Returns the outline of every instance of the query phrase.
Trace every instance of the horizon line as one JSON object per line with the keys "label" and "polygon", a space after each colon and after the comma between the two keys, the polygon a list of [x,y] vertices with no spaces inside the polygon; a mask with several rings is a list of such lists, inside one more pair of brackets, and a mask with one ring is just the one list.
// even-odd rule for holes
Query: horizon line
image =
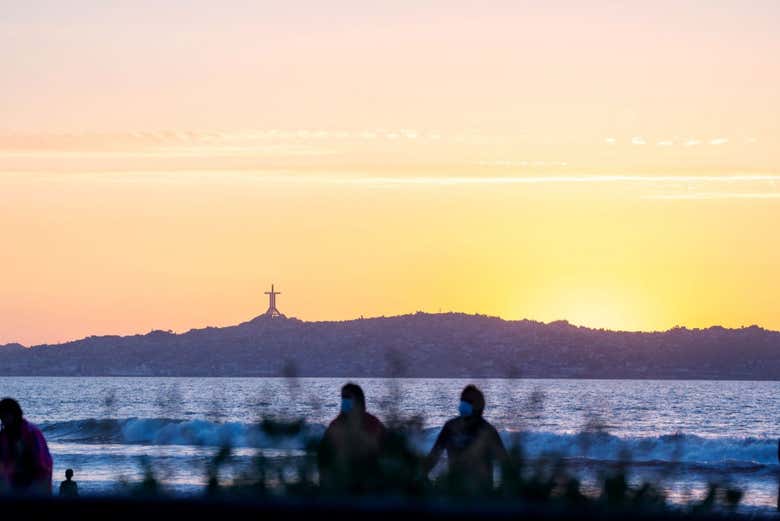
{"label": "horizon line", "polygon": [[118,337],[122,338],[147,335],[161,332],[173,335],[183,335],[195,331],[210,329],[224,329],[241,326],[259,319],[275,320],[279,321],[290,320],[308,324],[353,322],[364,320],[393,319],[417,315],[463,315],[467,317],[479,317],[498,320],[504,322],[530,322],[546,326],[562,323],[574,328],[615,333],[638,334],[661,334],[680,329],[691,331],[703,331],[716,328],[734,331],[744,329],[757,328],[770,333],[780,333],[780,330],[771,329],[758,324],[743,325],[736,327],[727,327],[716,323],[705,327],[691,327],[684,325],[677,325],[664,329],[647,330],[615,329],[577,324],[565,319],[558,319],[547,322],[528,318],[506,318],[499,315],[491,315],[480,313],[470,313],[462,311],[447,311],[431,312],[419,310],[418,311],[391,315],[361,316],[347,319],[315,320],[304,320],[293,316],[265,317],[264,313],[239,323],[220,326],[211,326],[195,327],[185,330],[178,331],[161,329],[152,329],[145,333],[111,334],[95,334],[68,340],[28,345],[17,342],[9,342],[0,344],[0,348],[15,345],[28,349],[44,346],[57,346],[81,341],[92,338],[113,337]]}

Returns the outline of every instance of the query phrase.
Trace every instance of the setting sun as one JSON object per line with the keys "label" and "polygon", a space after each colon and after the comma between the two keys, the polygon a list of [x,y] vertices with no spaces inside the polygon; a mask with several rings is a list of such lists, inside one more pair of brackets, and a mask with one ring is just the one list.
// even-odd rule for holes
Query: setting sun
{"label": "setting sun", "polygon": [[[178,10],[105,5],[83,0],[83,15],[57,24],[61,10],[11,9],[2,23],[4,112],[0,124],[0,231],[7,247],[0,259],[0,342],[46,343],[105,333],[126,333],[232,324],[255,316],[263,307],[262,291],[271,280],[283,285],[286,313],[307,320],[332,320],[423,311],[453,310],[617,329],[759,325],[780,329],[780,283],[774,272],[780,258],[775,223],[780,222],[778,39],[770,37],[776,7],[761,3],[732,9],[681,2],[672,9],[652,3],[617,9],[609,3],[548,5],[502,1],[483,11],[465,3],[441,8],[338,2],[329,8],[307,5],[301,18],[294,9],[187,9],[187,23],[182,25]],[[29,68],[46,72],[44,83]]]}

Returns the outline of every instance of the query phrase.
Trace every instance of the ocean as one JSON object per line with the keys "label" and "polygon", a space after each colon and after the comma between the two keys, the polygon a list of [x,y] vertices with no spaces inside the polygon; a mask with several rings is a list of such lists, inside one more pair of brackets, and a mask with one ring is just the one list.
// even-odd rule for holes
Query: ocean
{"label": "ocean", "polygon": [[[460,390],[469,382],[483,389],[487,400],[485,417],[497,427],[507,445],[518,442],[531,460],[550,455],[565,456],[574,470],[582,473],[585,486],[620,460],[631,460],[631,481],[650,479],[661,481],[673,502],[689,502],[701,498],[710,480],[743,488],[746,508],[774,508],[777,502],[778,478],[777,440],[780,436],[780,382],[718,381],[465,379],[405,379],[355,378],[365,391],[369,410],[381,419],[419,417],[423,427],[416,442],[421,450],[429,450],[443,422],[456,415]],[[235,448],[232,472],[237,472],[258,454],[273,457],[303,454],[305,436],[277,440],[261,434],[255,426],[264,418],[306,419],[306,435],[316,439],[339,410],[341,378],[82,378],[4,377],[0,381],[0,396],[12,396],[20,402],[27,418],[43,429],[55,462],[55,485],[67,468],[73,468],[82,494],[104,494],[117,490],[121,483],[140,481],[146,464],[151,466],[166,488],[176,494],[196,494],[204,487],[207,466],[219,446],[228,443]]]}

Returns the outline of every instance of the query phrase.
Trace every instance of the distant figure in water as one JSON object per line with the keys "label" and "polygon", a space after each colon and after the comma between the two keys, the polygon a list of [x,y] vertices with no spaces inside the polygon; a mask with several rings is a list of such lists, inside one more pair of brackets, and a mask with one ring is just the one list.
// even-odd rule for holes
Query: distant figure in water
{"label": "distant figure in water", "polygon": [[16,400],[9,398],[0,399],[0,419],[2,426],[0,433],[0,491],[18,494],[27,494],[50,495],[52,486],[52,459],[44,436],[36,426],[24,419],[22,409]]}
{"label": "distant figure in water", "polygon": [[72,479],[74,472],[72,469],[67,469],[65,472],[65,480],[61,482],[59,490],[59,497],[78,497],[78,487],[77,482],[73,481]]}
{"label": "distant figure in water", "polygon": [[320,484],[323,489],[338,492],[360,493],[377,490],[379,475],[379,459],[386,433],[386,429],[380,420],[366,411],[365,396],[361,387],[353,383],[348,383],[341,388],[341,403],[339,415],[330,423],[323,436],[318,453],[318,464]]}
{"label": "distant figure in water", "polygon": [[447,450],[448,466],[448,478],[450,486],[467,494],[486,493],[493,489],[494,462],[506,462],[509,456],[496,429],[483,418],[485,403],[484,394],[474,385],[468,385],[462,390],[459,407],[459,416],[446,422],[437,438],[431,451],[424,463],[424,472],[426,477],[438,462],[443,452]]}

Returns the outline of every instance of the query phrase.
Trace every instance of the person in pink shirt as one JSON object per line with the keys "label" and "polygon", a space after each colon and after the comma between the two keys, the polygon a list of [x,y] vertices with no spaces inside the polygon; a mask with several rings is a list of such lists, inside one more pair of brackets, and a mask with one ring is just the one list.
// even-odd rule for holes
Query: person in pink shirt
{"label": "person in pink shirt", "polygon": [[24,419],[22,409],[16,400],[9,398],[0,399],[0,419],[2,426],[0,433],[0,493],[50,495],[52,484],[52,459],[45,439],[39,428]]}

